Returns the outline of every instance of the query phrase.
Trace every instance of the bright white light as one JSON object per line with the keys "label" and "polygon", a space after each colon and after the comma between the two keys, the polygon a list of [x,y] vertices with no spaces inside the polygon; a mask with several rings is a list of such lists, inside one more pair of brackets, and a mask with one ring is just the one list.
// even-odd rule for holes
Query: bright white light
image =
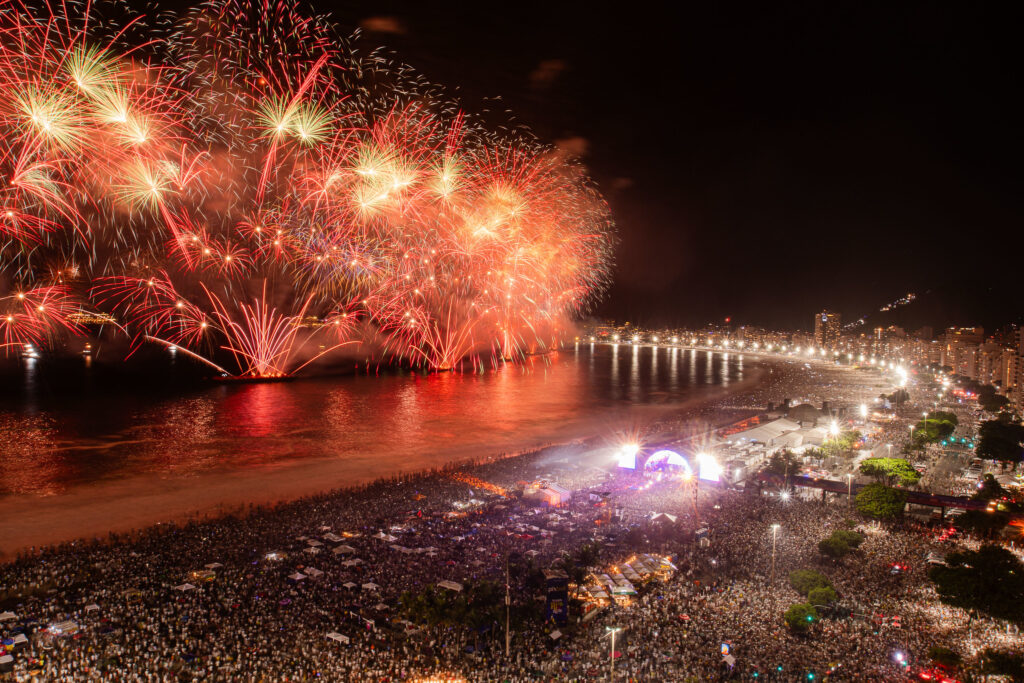
{"label": "bright white light", "polygon": [[867,404],[861,404],[860,409],[860,414],[862,418],[866,418],[868,414],[868,409],[866,405]]}
{"label": "bright white light", "polygon": [[697,460],[699,467],[699,478],[703,480],[719,482],[722,469],[714,457],[706,453],[697,453]]}
{"label": "bright white light", "polygon": [[832,421],[829,428],[829,432],[833,437],[838,436],[840,430],[838,425],[836,421]]}
{"label": "bright white light", "polygon": [[640,449],[640,447],[636,444],[626,444],[621,448],[618,459],[618,467],[623,468],[632,469],[636,469],[636,456]]}

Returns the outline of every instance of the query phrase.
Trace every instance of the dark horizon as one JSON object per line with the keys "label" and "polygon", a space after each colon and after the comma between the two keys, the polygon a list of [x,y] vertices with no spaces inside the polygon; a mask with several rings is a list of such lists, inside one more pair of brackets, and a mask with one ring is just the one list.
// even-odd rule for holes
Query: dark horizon
{"label": "dark horizon", "polygon": [[372,3],[313,3],[348,29],[362,24],[365,46],[384,45],[431,80],[446,86],[470,110],[493,106],[496,97],[542,138],[579,153],[611,204],[620,235],[613,286],[593,315],[654,325],[702,324],[731,317],[735,323],[782,328],[808,327],[812,313],[827,307],[850,321],[908,293],[932,292],[930,305],[906,310],[911,325],[984,325],[987,329],[1022,320],[1010,261],[1002,261],[1022,220],[1019,118],[1012,71],[1020,58],[1010,31],[1018,23],[1000,6],[790,4],[740,7],[701,5],[670,10],[586,4],[517,3],[500,11],[481,5],[448,5],[441,11],[404,0]]}

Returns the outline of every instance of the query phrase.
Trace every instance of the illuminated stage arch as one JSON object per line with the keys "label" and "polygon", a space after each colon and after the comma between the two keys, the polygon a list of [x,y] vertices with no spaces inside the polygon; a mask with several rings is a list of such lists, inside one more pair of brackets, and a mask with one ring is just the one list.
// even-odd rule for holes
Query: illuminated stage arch
{"label": "illuminated stage arch", "polygon": [[676,452],[669,450],[659,450],[651,455],[647,460],[643,469],[649,469],[669,467],[681,467],[688,473],[692,473],[692,468],[686,459]]}

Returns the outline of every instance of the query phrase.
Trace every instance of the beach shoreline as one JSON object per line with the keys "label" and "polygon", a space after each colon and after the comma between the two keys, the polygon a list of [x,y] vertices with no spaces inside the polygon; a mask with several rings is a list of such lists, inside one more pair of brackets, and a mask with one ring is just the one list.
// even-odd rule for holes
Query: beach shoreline
{"label": "beach shoreline", "polygon": [[[49,496],[13,495],[0,498],[0,562],[12,561],[20,553],[68,542],[102,540],[113,534],[133,533],[153,527],[241,514],[256,506],[273,506],[317,495],[339,496],[375,481],[423,476],[442,469],[469,468],[500,459],[533,454],[552,447],[585,444],[594,446],[612,435],[606,433],[610,415],[567,426],[550,439],[503,451],[499,445],[489,454],[457,456],[432,467],[404,468],[401,462],[394,463],[389,474],[381,477],[377,463],[353,463],[348,460],[311,458],[290,464],[276,463],[244,470],[217,471],[190,475],[147,474],[87,484],[66,493]],[[624,411],[615,418],[624,426],[641,421],[653,441],[665,437],[669,422],[705,414],[711,403],[755,389],[767,374],[767,361],[760,359],[748,377],[737,383],[718,387],[677,404]],[[703,423],[716,422],[703,417]]]}

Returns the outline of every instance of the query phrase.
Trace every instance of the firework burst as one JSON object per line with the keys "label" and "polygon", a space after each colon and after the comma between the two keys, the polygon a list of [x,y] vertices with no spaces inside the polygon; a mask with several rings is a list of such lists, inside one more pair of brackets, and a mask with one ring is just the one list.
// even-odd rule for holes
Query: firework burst
{"label": "firework burst", "polygon": [[[31,8],[0,0],[0,270],[25,283],[41,279],[48,263],[73,262],[94,306],[116,316],[137,344],[147,341],[187,350],[222,373],[253,377],[283,376],[349,342],[357,323],[373,326],[386,357],[438,369],[506,360],[557,346],[572,317],[585,310],[606,288],[614,238],[607,207],[580,167],[523,133],[496,133],[407,69],[376,53],[361,56],[324,19],[307,14],[291,0],[215,0],[176,17],[155,17],[149,25],[126,10],[121,30],[91,19],[96,7]],[[57,314],[48,320],[21,318],[9,344],[67,326]]]}

